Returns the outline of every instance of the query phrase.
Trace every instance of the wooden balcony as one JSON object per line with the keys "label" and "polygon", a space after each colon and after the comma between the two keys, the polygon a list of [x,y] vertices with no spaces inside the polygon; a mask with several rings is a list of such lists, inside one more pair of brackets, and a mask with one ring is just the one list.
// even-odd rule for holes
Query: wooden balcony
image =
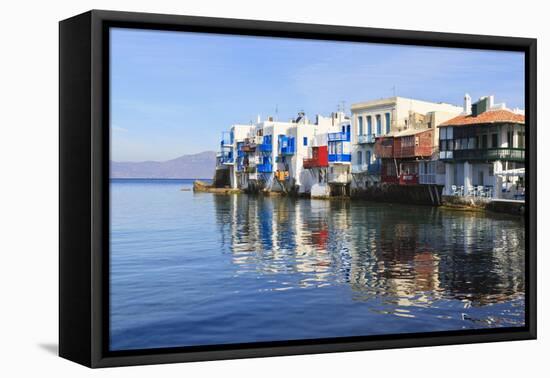
{"label": "wooden balcony", "polygon": [[318,147],[312,147],[312,158],[307,158],[303,159],[303,166],[305,169],[318,168],[328,167],[328,151],[327,146],[320,146]]}
{"label": "wooden balcony", "polygon": [[525,162],[525,150],[517,148],[489,148],[487,149],[469,149],[449,151],[444,151],[445,155],[443,158],[441,153],[439,157],[443,160],[453,160],[460,161],[469,160],[492,161],[500,160],[504,161]]}

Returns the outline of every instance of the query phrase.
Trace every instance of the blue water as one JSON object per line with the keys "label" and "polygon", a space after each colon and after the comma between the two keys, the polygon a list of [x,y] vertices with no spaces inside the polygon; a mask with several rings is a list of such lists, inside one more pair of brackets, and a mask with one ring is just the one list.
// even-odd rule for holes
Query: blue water
{"label": "blue water", "polygon": [[428,207],[381,204],[358,201],[332,201],[192,193],[192,180],[111,180],[111,231],[110,292],[111,350],[119,350],[386,334],[500,327],[524,326],[524,277],[525,227],[522,221],[514,217],[452,211]]}

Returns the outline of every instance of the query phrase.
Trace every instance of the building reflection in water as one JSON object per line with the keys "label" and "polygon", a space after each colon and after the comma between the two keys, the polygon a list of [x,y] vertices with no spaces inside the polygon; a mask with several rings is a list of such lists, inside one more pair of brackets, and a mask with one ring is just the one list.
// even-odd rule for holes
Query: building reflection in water
{"label": "building reflection in water", "polygon": [[305,289],[335,285],[350,286],[353,300],[361,302],[381,301],[376,311],[389,312],[399,316],[413,317],[407,307],[426,308],[451,300],[456,301],[465,308],[488,305],[524,299],[524,223],[514,218],[434,208],[347,201],[299,200],[285,197],[235,196],[217,196],[215,200],[217,220],[224,246],[231,253],[236,275],[254,274],[268,283],[259,290],[278,290]]}

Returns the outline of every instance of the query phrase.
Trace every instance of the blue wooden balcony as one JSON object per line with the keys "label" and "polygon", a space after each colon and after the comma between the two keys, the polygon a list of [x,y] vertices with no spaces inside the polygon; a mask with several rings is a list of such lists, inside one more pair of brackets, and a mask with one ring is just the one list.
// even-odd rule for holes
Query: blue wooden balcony
{"label": "blue wooden balcony", "polygon": [[367,169],[367,173],[370,175],[380,175],[381,171],[381,163],[378,159],[375,163],[372,163],[368,165]]}
{"label": "blue wooden balcony", "polygon": [[264,153],[268,152],[272,152],[273,148],[272,143],[272,137],[271,135],[267,135],[263,137],[263,139],[262,143],[258,144],[257,147],[258,151]]}
{"label": "blue wooden balcony", "polygon": [[330,163],[346,163],[351,162],[351,154],[330,154],[329,152],[328,157],[329,164]]}
{"label": "blue wooden balcony", "polygon": [[234,159],[233,155],[231,151],[226,151],[219,153],[217,157],[220,164],[232,164],[234,163]]}
{"label": "blue wooden balcony", "polygon": [[344,141],[350,141],[350,134],[347,132],[336,132],[332,133],[328,133],[328,140],[329,142]]}
{"label": "blue wooden balcony", "polygon": [[285,135],[279,135],[278,144],[278,154],[281,155],[291,155],[295,154],[296,150],[295,139],[294,137],[289,137]]}
{"label": "blue wooden balcony", "polygon": [[221,147],[230,146],[232,146],[233,142],[233,133],[231,132],[222,132],[222,135],[220,143]]}
{"label": "blue wooden balcony", "polygon": [[257,165],[257,172],[262,173],[269,173],[273,172],[273,165],[270,163],[264,163]]}

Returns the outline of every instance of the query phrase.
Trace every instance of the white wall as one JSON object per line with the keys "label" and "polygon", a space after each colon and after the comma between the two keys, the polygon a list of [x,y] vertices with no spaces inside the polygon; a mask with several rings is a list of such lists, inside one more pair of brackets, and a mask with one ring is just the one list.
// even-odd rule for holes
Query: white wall
{"label": "white wall", "polygon": [[[0,374],[7,377],[54,375],[62,377],[148,377],[156,375],[164,377],[270,377],[312,376],[316,378],[357,375],[358,371],[372,376],[441,377],[442,371],[446,378],[471,376],[500,377],[543,376],[548,367],[547,354],[550,347],[550,327],[545,320],[550,312],[550,301],[541,298],[550,291],[550,276],[542,273],[550,270],[549,258],[544,252],[550,248],[550,242],[543,232],[550,224],[546,216],[550,211],[549,197],[539,195],[539,306],[540,310],[539,341],[496,343],[332,354],[111,369],[93,371],[53,356],[57,339],[58,158],[57,107],[58,21],[93,8],[316,23],[433,31],[538,37],[539,70],[539,126],[548,124],[548,107],[540,106],[548,102],[550,83],[547,67],[550,35],[544,1],[500,1],[497,9],[493,2],[465,0],[450,8],[444,2],[395,0],[390,7],[399,11],[388,12],[388,2],[364,2],[345,0],[314,3],[283,0],[270,2],[193,0],[151,1],[86,0],[78,1],[59,0],[55,2],[23,1],[5,3],[2,10],[5,16],[0,24],[2,39],[2,124],[3,136],[0,141],[3,183],[0,189],[4,230],[1,245],[3,253],[2,273],[0,277],[3,300],[9,310],[1,311],[2,339],[0,347],[3,358]],[[550,156],[539,148],[539,194],[550,186],[550,175],[542,173],[550,163]],[[550,139],[550,128],[538,126],[538,141]],[[364,88],[361,97],[368,98],[368,88]]]}

